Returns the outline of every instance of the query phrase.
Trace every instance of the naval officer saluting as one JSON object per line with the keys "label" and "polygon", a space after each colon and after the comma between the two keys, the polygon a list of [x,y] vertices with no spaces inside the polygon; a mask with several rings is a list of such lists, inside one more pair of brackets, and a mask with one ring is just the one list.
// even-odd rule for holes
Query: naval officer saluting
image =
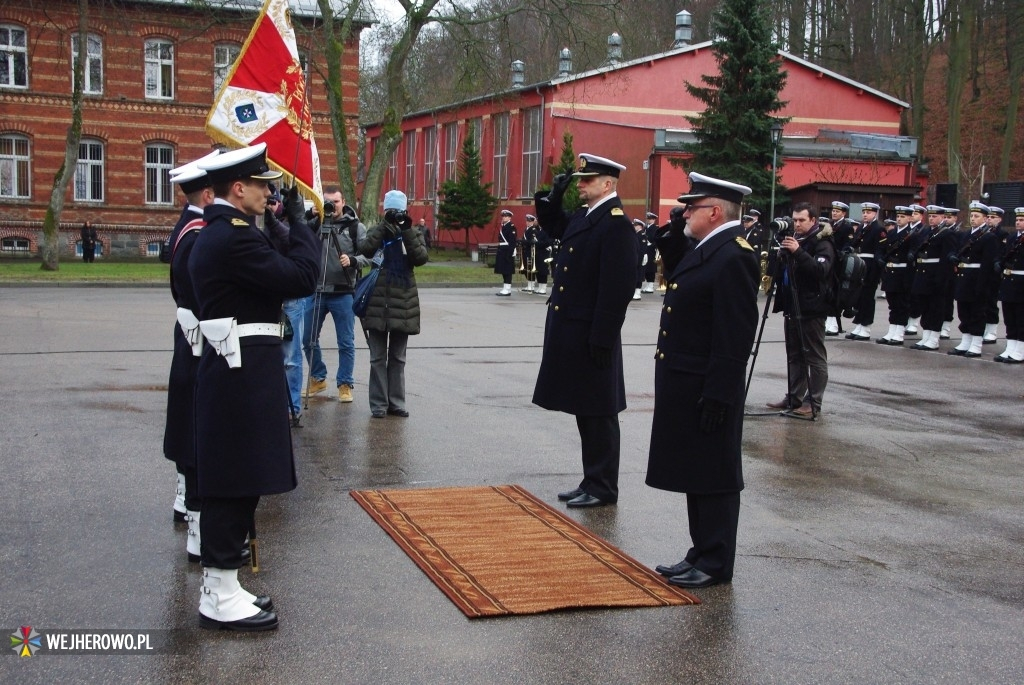
{"label": "naval officer saluting", "polygon": [[583,479],[575,489],[560,493],[558,498],[572,508],[608,505],[617,502],[620,452],[620,430],[617,415],[626,408],[621,343],[621,332],[637,273],[637,238],[616,191],[622,164],[594,155],[580,154],[581,166],[574,174],[581,200],[588,205],[570,214],[562,210],[562,197],[572,178],[561,174],[554,178],[551,191],[534,195],[539,221],[561,245],[554,264],[552,293],[548,301],[542,357],[532,402],[547,409],[575,415],[582,446]]}
{"label": "naval officer saluting", "polygon": [[[200,520],[204,574],[199,606],[202,627],[248,631],[276,629],[278,620],[269,597],[256,597],[241,587],[236,575],[243,562],[241,550],[261,495],[288,492],[297,486],[290,434],[288,399],[281,349],[281,300],[313,294],[319,270],[320,245],[312,232],[293,225],[287,241],[277,248],[256,226],[253,218],[263,214],[270,193],[267,182],[282,175],[270,170],[265,158],[266,144],[262,144],[229,152],[200,165],[208,174],[216,198],[204,211],[205,226],[197,238],[188,266],[199,305],[200,327],[206,339],[196,379],[196,451],[198,491],[203,500]],[[286,211],[302,213],[296,187],[287,192]]]}

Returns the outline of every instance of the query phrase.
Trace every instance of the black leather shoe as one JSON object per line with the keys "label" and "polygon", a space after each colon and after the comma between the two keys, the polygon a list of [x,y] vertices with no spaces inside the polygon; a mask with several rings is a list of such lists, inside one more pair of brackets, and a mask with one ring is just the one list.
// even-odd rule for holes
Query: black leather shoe
{"label": "black leather shoe", "polygon": [[227,630],[242,632],[248,632],[272,630],[278,628],[278,618],[275,612],[261,611],[259,613],[251,617],[234,621],[218,621],[200,614],[200,626],[208,629]]}
{"label": "black leather shoe", "polygon": [[964,356],[967,352],[967,350],[962,350],[955,348],[948,350],[946,354],[953,356]]}
{"label": "black leather shoe", "polygon": [[967,351],[960,355],[966,358],[977,358],[982,356],[981,353]]}
{"label": "black leather shoe", "polygon": [[584,493],[568,501],[567,506],[571,508],[586,508],[604,506],[609,504],[613,504],[613,502],[608,502],[584,492]]}
{"label": "black leather shoe", "polygon": [[845,337],[850,340],[861,341],[865,341],[870,340],[870,336],[858,335],[852,333],[848,333]]}
{"label": "black leather shoe", "polygon": [[688,571],[693,568],[692,564],[684,559],[676,564],[669,566],[663,565],[659,565],[655,567],[656,572],[664,576],[670,577],[677,576]]}
{"label": "black leather shoe", "polygon": [[903,346],[905,342],[901,340],[897,340],[889,339],[884,337],[876,340],[876,343],[891,346]]}
{"label": "black leather shoe", "polygon": [[272,600],[270,596],[257,596],[255,600],[251,604],[266,612],[271,612],[274,608]]}
{"label": "black leather shoe", "polygon": [[372,418],[382,419],[385,418],[385,412],[383,411],[373,411],[371,415],[372,415]]}
{"label": "black leather shoe", "polygon": [[576,488],[576,489],[564,492],[559,493],[557,497],[559,501],[568,501],[576,498],[585,493],[585,491],[581,488]]}
{"label": "black leather shoe", "polygon": [[711,576],[692,566],[688,571],[668,578],[668,582],[673,585],[686,588],[702,588],[724,583],[730,582],[730,579],[724,579]]}
{"label": "black leather shoe", "polygon": [[388,415],[402,417],[409,417],[409,411],[402,409],[390,408],[386,411]]}

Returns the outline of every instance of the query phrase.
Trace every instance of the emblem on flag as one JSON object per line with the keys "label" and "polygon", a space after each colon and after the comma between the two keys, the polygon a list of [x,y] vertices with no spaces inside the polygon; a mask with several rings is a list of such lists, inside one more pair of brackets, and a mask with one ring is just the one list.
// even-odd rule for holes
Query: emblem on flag
{"label": "emblem on flag", "polygon": [[207,133],[215,140],[235,148],[266,142],[268,164],[287,175],[293,175],[296,182],[321,210],[322,206],[322,189],[319,157],[313,134],[311,113],[306,93],[305,74],[299,59],[294,32],[288,16],[289,0],[266,0],[244,45],[228,76],[224,81],[209,113],[206,124]]}

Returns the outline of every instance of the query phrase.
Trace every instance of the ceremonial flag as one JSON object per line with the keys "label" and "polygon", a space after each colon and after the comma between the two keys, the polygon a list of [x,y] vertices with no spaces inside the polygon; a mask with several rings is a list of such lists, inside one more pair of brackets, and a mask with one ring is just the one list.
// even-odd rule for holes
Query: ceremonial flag
{"label": "ceremonial flag", "polygon": [[314,202],[322,210],[322,190],[319,159],[314,137],[304,75],[299,59],[294,32],[288,14],[289,0],[266,0],[246,41],[228,76],[222,84],[207,119],[206,131],[214,140],[233,147],[246,146],[266,142],[268,163],[287,175],[293,175],[296,182]]}

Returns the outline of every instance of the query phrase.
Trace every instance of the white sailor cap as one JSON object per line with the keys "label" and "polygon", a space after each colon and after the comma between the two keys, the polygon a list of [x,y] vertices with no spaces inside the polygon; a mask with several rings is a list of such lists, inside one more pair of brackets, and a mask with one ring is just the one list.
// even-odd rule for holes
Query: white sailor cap
{"label": "white sailor cap", "polygon": [[587,153],[583,153],[579,155],[580,163],[580,167],[571,175],[575,177],[586,176],[595,176],[604,175],[618,178],[621,171],[626,170],[626,167],[612,160]]}
{"label": "white sailor cap", "polygon": [[837,209],[845,212],[849,212],[849,205],[840,201],[833,201],[831,204],[832,209]]}
{"label": "white sailor cap", "polygon": [[947,215],[958,215],[960,211],[958,207],[946,207],[945,210]]}
{"label": "white sailor cap", "polygon": [[912,212],[920,213],[924,214],[928,211],[926,207],[919,204],[911,204],[910,208]]}
{"label": "white sailor cap", "polygon": [[1024,207],[1018,207],[1014,210],[1016,218],[1017,217],[1024,217]]}
{"label": "white sailor cap", "polygon": [[931,204],[927,205],[926,209],[929,214],[946,214],[946,208],[938,205]]}
{"label": "white sailor cap", "polygon": [[743,221],[755,221],[755,220],[754,216],[748,213],[749,214],[745,214],[741,217]]}
{"label": "white sailor cap", "polygon": [[198,166],[199,164],[207,162],[222,154],[220,149],[216,149],[202,157],[175,168],[171,169],[168,173],[172,177],[178,176],[184,171]]}
{"label": "white sailor cap", "polygon": [[524,218],[528,221],[536,221],[536,217],[532,214],[526,214]]}
{"label": "white sailor cap", "polygon": [[989,211],[989,207],[979,201],[970,201],[969,208],[970,212],[976,212],[982,214],[987,215]]}
{"label": "white sailor cap", "polygon": [[179,185],[183,193],[187,195],[200,190],[210,187],[212,184],[206,171],[199,168],[196,162],[194,162],[175,169],[178,173],[170,176],[170,182]]}
{"label": "white sailor cap", "polygon": [[647,213],[646,211],[646,218],[649,219],[658,219],[658,215],[656,213],[648,211]]}
{"label": "white sailor cap", "polygon": [[506,216],[510,217],[514,215],[513,214],[510,210],[506,209],[504,209],[500,212],[501,216]]}
{"label": "white sailor cap", "polygon": [[749,214],[755,218],[755,219],[761,215],[760,211],[752,208],[748,212]]}
{"label": "white sailor cap", "polygon": [[706,197],[713,197],[737,204],[742,203],[743,197],[752,193],[751,188],[746,186],[706,176],[692,171],[689,175],[691,185],[690,192],[677,197],[679,202],[687,202]]}
{"label": "white sailor cap", "polygon": [[632,223],[637,226],[642,227],[646,227],[646,225],[642,219],[636,218],[637,219],[633,219]]}
{"label": "white sailor cap", "polygon": [[880,205],[876,203],[872,202],[865,202],[861,204],[862,210],[866,210],[878,212],[880,209]]}
{"label": "white sailor cap", "polygon": [[210,177],[212,183],[244,179],[269,180],[281,178],[282,172],[271,170],[266,160],[266,143],[259,144],[223,153],[208,161],[198,164],[199,168],[205,170]]}
{"label": "white sailor cap", "polygon": [[912,214],[913,210],[910,206],[897,205],[895,208],[896,213],[899,215],[908,215]]}
{"label": "white sailor cap", "polygon": [[999,207],[995,206],[989,206],[988,216],[998,216],[1002,217],[1005,213],[1003,209]]}

